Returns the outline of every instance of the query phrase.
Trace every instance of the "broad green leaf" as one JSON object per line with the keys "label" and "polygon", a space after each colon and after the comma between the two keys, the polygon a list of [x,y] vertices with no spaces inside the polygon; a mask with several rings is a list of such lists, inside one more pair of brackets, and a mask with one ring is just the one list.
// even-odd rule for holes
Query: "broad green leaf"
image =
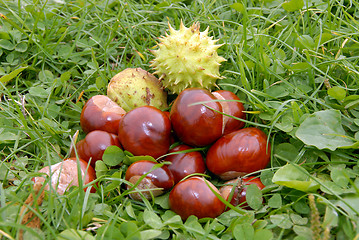
{"label": "broad green leaf", "polygon": [[160,229],[164,226],[163,225],[161,218],[155,213],[154,212],[147,209],[145,209],[143,215],[144,222],[152,228],[155,229]]}
{"label": "broad green leaf", "polygon": [[112,146],[108,146],[104,152],[102,159],[106,165],[111,166],[116,166],[118,165],[124,160],[125,156],[124,152],[117,146],[113,145]]}
{"label": "broad green leaf", "polygon": [[18,52],[26,52],[26,51],[28,47],[27,43],[23,42],[19,43],[17,46],[16,44],[15,50]]}
{"label": "broad green leaf", "polygon": [[294,72],[299,72],[306,71],[310,69],[311,69],[311,65],[309,63],[305,62],[296,62],[298,63],[293,63],[293,64],[289,66],[289,69],[293,71]]}
{"label": "broad green leaf", "polygon": [[291,219],[294,224],[299,225],[304,225],[308,223],[308,218],[304,217],[301,217],[300,215],[293,213],[291,213],[290,216]]}
{"label": "broad green leaf", "polygon": [[337,211],[332,208],[333,207],[327,206],[326,209],[324,216],[323,222],[323,226],[325,226],[336,227],[338,224],[338,215]]}
{"label": "broad green leaf", "polygon": [[159,205],[164,209],[169,209],[169,193],[165,194],[164,194],[160,196],[157,196],[155,199],[155,203]]}
{"label": "broad green leaf", "polygon": [[45,89],[43,87],[37,86],[35,87],[31,87],[29,90],[29,94],[35,97],[43,98],[47,98],[49,96],[49,92]]}
{"label": "broad green leaf", "polygon": [[126,239],[140,240],[141,239],[141,235],[137,226],[135,222],[129,221],[130,222],[125,222],[121,223],[120,228],[121,233],[126,237]]}
{"label": "broad green leaf", "polygon": [[277,184],[292,188],[305,192],[310,192],[315,191],[321,186],[311,178],[309,177],[309,173],[302,167],[297,165],[289,164],[288,164],[277,170],[277,171],[274,175],[272,181]]}
{"label": "broad green leaf", "polygon": [[345,168],[337,168],[335,167],[331,170],[330,175],[331,177],[334,183],[335,183],[341,187],[345,188],[347,187],[349,182],[349,178]]}
{"label": "broad green leaf", "polygon": [[4,39],[0,39],[0,48],[2,48],[10,51],[15,49],[15,45],[11,42],[8,40]]}
{"label": "broad green leaf", "polygon": [[231,8],[243,14],[245,11],[245,9],[242,3],[232,3],[234,4],[230,5]]}
{"label": "broad green leaf", "polygon": [[260,229],[256,231],[255,230],[254,237],[253,239],[268,240],[274,239],[273,238],[273,233],[268,229]]}
{"label": "broad green leaf", "polygon": [[271,222],[275,225],[281,227],[279,228],[290,229],[293,225],[293,224],[290,219],[288,214],[280,214],[276,215],[271,215],[270,218]]}
{"label": "broad green leaf", "polygon": [[56,239],[59,240],[95,240],[95,239],[92,235],[87,232],[81,230],[71,229],[66,229],[59,234]]}
{"label": "broad green leaf", "polygon": [[5,85],[11,80],[14,78],[25,69],[28,67],[22,67],[20,68],[19,68],[6,75],[1,77],[0,80],[0,82],[4,84]]}
{"label": "broad green leaf", "polygon": [[275,156],[277,156],[288,161],[294,161],[299,153],[295,146],[289,143],[281,143],[276,146],[274,152]]}
{"label": "broad green leaf", "polygon": [[97,236],[100,236],[99,240],[100,239],[105,239],[118,240],[122,240],[127,238],[122,234],[122,233],[118,227],[113,225],[106,224],[102,226],[97,230]]}
{"label": "broad green leaf", "polygon": [[256,184],[249,184],[246,191],[246,199],[247,203],[252,209],[257,210],[262,207],[263,203],[262,193],[261,191]]}
{"label": "broad green leaf", "polygon": [[40,81],[45,82],[52,82],[54,78],[54,76],[52,72],[48,70],[42,70],[44,71],[40,71],[38,75]]}
{"label": "broad green leaf", "polygon": [[142,239],[157,239],[157,237],[161,235],[163,231],[154,229],[150,229],[148,230],[141,231],[141,235]]}
{"label": "broad green leaf", "polygon": [[297,130],[295,134],[298,138],[306,144],[317,147],[319,149],[329,149],[333,151],[337,149],[337,148],[346,147],[350,148],[355,146],[355,142],[347,136],[342,126],[341,121],[341,116],[339,110],[322,110],[314,113],[308,116],[302,123]]}
{"label": "broad green leaf", "polygon": [[286,11],[291,12],[299,10],[304,7],[304,1],[302,0],[289,0],[291,1],[287,1],[282,4],[282,6]]}
{"label": "broad green leaf", "polygon": [[280,208],[282,205],[282,199],[280,194],[276,193],[277,194],[273,194],[273,195],[268,201],[268,203],[269,207],[274,208]]}
{"label": "broad green leaf", "polygon": [[300,49],[314,49],[315,45],[315,43],[311,36],[307,35],[302,35],[297,38],[295,42],[295,46]]}
{"label": "broad green leaf", "polygon": [[233,232],[234,239],[239,240],[253,240],[254,238],[254,231],[253,226],[249,223],[242,223],[244,224],[239,224],[234,227]]}
{"label": "broad green leaf", "polygon": [[336,99],[337,100],[341,101],[345,99],[346,95],[346,93],[345,89],[342,88],[338,86],[334,86],[334,87],[328,89],[328,95]]}
{"label": "broad green leaf", "polygon": [[95,165],[95,169],[97,178],[106,174],[108,171],[109,170],[107,166],[103,161],[99,160],[97,161],[96,161]]}

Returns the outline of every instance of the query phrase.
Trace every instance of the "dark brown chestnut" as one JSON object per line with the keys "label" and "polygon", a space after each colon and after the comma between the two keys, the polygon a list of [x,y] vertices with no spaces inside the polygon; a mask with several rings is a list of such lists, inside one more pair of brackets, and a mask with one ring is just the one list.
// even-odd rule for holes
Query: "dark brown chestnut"
{"label": "dark brown chestnut", "polygon": [[[246,115],[244,111],[245,110],[243,105],[240,101],[239,97],[237,95],[230,91],[224,90],[218,90],[211,93],[218,99],[223,100],[231,100],[229,101],[222,101],[218,102],[222,105],[222,109],[225,114],[238,118],[245,120],[246,120]],[[244,127],[245,126],[245,122],[226,116],[223,116],[224,122],[224,126],[223,135],[227,134],[240,129]]]}
{"label": "dark brown chestnut", "polygon": [[119,139],[124,149],[135,155],[148,155],[157,158],[167,153],[171,142],[171,124],[167,115],[157,108],[150,106],[141,106],[130,111],[121,119],[118,133]]}
{"label": "dark brown chestnut", "polygon": [[[230,203],[234,206],[240,205],[243,208],[248,210],[251,209],[246,202],[246,194],[247,186],[251,184],[254,184],[261,190],[265,187],[261,181],[258,177],[251,176],[251,177],[240,178],[231,180],[226,182],[219,190],[223,198],[229,201],[229,197],[230,199]],[[229,208],[226,209],[229,210]]]}
{"label": "dark brown chestnut", "polygon": [[[173,129],[177,137],[186,144],[192,146],[197,146],[199,147],[206,146],[212,143],[222,136],[223,119],[223,115],[221,114],[222,108],[221,104],[212,100],[217,100],[213,94],[207,90],[199,88],[189,88],[182,91],[177,97],[174,102],[170,112],[170,117]],[[195,104],[204,101],[209,101],[204,104]],[[211,109],[217,110],[215,112]]]}
{"label": "dark brown chestnut", "polygon": [[[171,172],[165,165],[161,167],[151,171],[152,168],[158,163],[150,161],[145,160],[141,160],[133,163],[129,166],[126,172],[125,179],[135,185],[143,175],[148,174],[142,180],[137,187],[138,190],[148,190],[146,191],[140,191],[146,199],[151,199],[151,192],[154,197],[162,194],[166,191],[170,189],[174,186],[174,180],[173,176]],[[130,197],[135,200],[142,200],[140,193],[131,193]],[[127,189],[132,188],[128,184]],[[157,190],[150,190],[155,189]]]}
{"label": "dark brown chestnut", "polygon": [[207,169],[221,178],[225,180],[233,179],[240,176],[260,170],[266,167],[270,160],[270,144],[267,140],[266,134],[258,128],[251,127],[238,130],[223,136],[214,143],[209,149],[206,156],[206,161]]}
{"label": "dark brown chestnut", "polygon": [[200,177],[191,177],[179,182],[175,186],[171,191],[169,197],[169,201],[170,209],[179,215],[180,215],[183,220],[187,219],[189,216],[193,215],[199,218],[213,218],[217,217],[224,212],[225,204],[215,195],[213,191],[217,192],[219,196],[220,194],[219,190],[210,182]]}
{"label": "dark brown chestnut", "polygon": [[[185,177],[191,174],[198,173],[205,173],[206,168],[203,157],[201,153],[197,151],[187,152],[170,155],[165,158],[164,161],[168,161],[172,163],[168,167],[172,173],[174,177],[176,184]],[[175,147],[168,152],[170,153],[174,153],[182,151],[194,149],[186,144],[182,144]]]}
{"label": "dark brown chestnut", "polygon": [[[95,130],[88,133],[85,138],[76,143],[76,150],[79,157],[87,162],[91,161],[91,166],[94,167],[97,160],[101,160],[104,152],[108,146],[114,145],[122,148],[117,135],[105,131],[99,130]],[[76,156],[74,149],[71,153],[71,158]]]}
{"label": "dark brown chestnut", "polygon": [[118,105],[108,97],[104,95],[95,95],[88,100],[85,104],[82,110],[80,118],[80,123],[81,127],[85,133],[95,130],[101,130],[116,134],[118,133],[118,128],[120,119],[124,116],[126,112]]}

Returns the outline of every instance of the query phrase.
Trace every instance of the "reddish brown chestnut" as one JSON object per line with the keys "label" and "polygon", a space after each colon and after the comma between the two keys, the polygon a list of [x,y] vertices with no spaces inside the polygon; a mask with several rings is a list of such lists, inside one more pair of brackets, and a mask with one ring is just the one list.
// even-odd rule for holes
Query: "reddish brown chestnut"
{"label": "reddish brown chestnut", "polygon": [[225,204],[211,191],[214,191],[220,194],[218,189],[214,185],[208,181],[200,177],[191,177],[177,183],[170,193],[169,197],[169,201],[170,209],[179,215],[180,215],[183,220],[187,219],[189,216],[193,215],[199,218],[213,218],[217,217],[222,214],[225,208]]}
{"label": "reddish brown chestnut", "polygon": [[116,134],[118,133],[118,128],[120,119],[124,116],[126,112],[118,105],[108,97],[104,95],[95,95],[88,100],[85,104],[82,110],[80,118],[80,124],[84,132],[87,133],[94,130],[101,130]]}
{"label": "reddish brown chestnut", "polygon": [[150,106],[141,106],[130,111],[124,116],[120,122],[118,136],[123,148],[135,155],[148,155],[157,158],[167,153],[168,152],[171,140],[171,124],[167,115],[157,108]]}
{"label": "reddish brown chestnut", "polygon": [[[173,129],[177,137],[187,145],[200,147],[209,145],[218,139],[222,134],[223,120],[223,116],[220,112],[222,111],[222,105],[219,103],[212,100],[217,100],[215,96],[207,90],[199,88],[188,88],[181,92],[175,100],[170,112],[170,117]],[[204,106],[203,104],[191,105],[203,101],[210,101],[205,103],[208,107]],[[215,109],[217,111],[213,111],[211,108]]]}
{"label": "reddish brown chestnut", "polygon": [[[137,187],[138,190],[143,190],[150,189],[147,191],[140,191],[146,199],[151,199],[151,192],[154,197],[162,194],[174,186],[174,179],[172,174],[170,170],[165,166],[163,166],[152,171],[150,170],[158,163],[150,161],[144,160],[140,160],[142,161],[137,161],[131,164],[128,168],[126,172],[125,179],[135,185],[140,178],[140,177],[147,173],[145,178],[141,181]],[[131,193],[130,196],[133,199],[138,200],[142,199],[140,193]],[[162,189],[150,190],[156,188],[160,188]],[[128,190],[132,186],[127,186]]]}
{"label": "reddish brown chestnut", "polygon": [[[177,183],[185,177],[191,174],[196,173],[205,173],[206,168],[203,157],[201,153],[197,151],[192,152],[180,153],[167,156],[163,161],[168,161],[172,163],[168,167],[172,173],[174,177],[175,183]],[[194,149],[187,145],[182,144],[175,147],[168,152],[172,153]]]}
{"label": "reddish brown chestnut", "polygon": [[[78,179],[77,158],[68,158],[59,163],[55,164],[51,166],[51,177],[50,181],[53,188],[62,196],[71,186],[79,186]],[[79,159],[82,180],[84,185],[85,185],[95,180],[96,176],[94,169],[90,166],[88,166],[88,163],[81,159]],[[50,166],[47,166],[43,168],[38,172],[45,173],[50,176]],[[45,177],[36,177],[32,180],[36,183],[40,182],[41,183],[45,182]],[[47,190],[50,190],[48,185],[44,188]],[[91,192],[95,192],[95,188],[91,188]]]}
{"label": "reddish brown chestnut", "polygon": [[246,202],[246,194],[247,186],[251,184],[255,184],[261,190],[265,187],[261,181],[259,177],[250,176],[252,177],[240,178],[231,180],[226,182],[219,190],[223,198],[227,200],[228,201],[230,197],[231,199],[230,203],[234,206],[240,205],[242,208],[247,209],[251,209]]}
{"label": "reddish brown chestnut", "polygon": [[[104,152],[108,146],[114,145],[122,148],[117,135],[100,130],[95,130],[88,133],[85,138],[76,143],[76,147],[77,153],[79,157],[87,162],[91,161],[91,166],[94,167],[97,160],[101,160]],[[71,153],[71,158],[76,156],[74,149]]]}
{"label": "reddish brown chestnut", "polygon": [[208,150],[206,158],[206,163],[208,170],[225,180],[233,179],[233,178],[257,171],[266,167],[270,160],[270,144],[267,140],[267,137],[265,133],[259,129],[252,127],[248,128],[244,128],[223,136],[214,143]]}
{"label": "reddish brown chestnut", "polygon": [[[245,116],[244,110],[245,110],[243,105],[240,101],[239,97],[232,92],[231,91],[223,90],[218,90],[211,93],[218,99],[225,100],[232,100],[230,101],[220,101],[224,113],[244,120],[246,119],[246,114]],[[227,134],[240,129],[244,127],[245,123],[241,121],[227,116],[223,116],[224,122],[224,126],[223,135]]]}

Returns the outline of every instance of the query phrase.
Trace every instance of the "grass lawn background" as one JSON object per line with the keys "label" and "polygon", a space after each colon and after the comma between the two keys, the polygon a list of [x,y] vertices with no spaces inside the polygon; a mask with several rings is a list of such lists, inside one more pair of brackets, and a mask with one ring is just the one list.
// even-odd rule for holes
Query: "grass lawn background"
{"label": "grass lawn background", "polygon": [[[81,1],[12,1],[0,0],[0,205],[0,239],[18,239],[22,230],[25,239],[259,239],[357,239],[359,219],[359,170],[358,166],[359,128],[359,41],[359,4],[356,0],[328,1],[319,0],[227,1],[222,0],[180,1]],[[255,207],[254,211],[231,210],[214,219],[200,219],[191,217],[184,221],[168,208],[168,193],[151,201],[137,202],[130,199],[122,184],[127,165],[102,168],[97,193],[92,194],[75,189],[64,195],[46,194],[42,205],[25,206],[40,219],[40,228],[30,228],[22,224],[21,208],[33,188],[32,179],[42,167],[56,163],[67,157],[76,132],[80,131],[77,139],[85,138],[79,123],[81,108],[92,95],[105,94],[108,82],[118,72],[129,67],[140,67],[151,72],[150,61],[154,58],[149,50],[156,48],[157,38],[166,33],[169,23],[177,30],[182,20],[187,27],[198,21],[203,32],[209,26],[209,35],[223,45],[217,52],[228,61],[222,63],[220,71],[225,78],[217,82],[220,87],[235,92],[242,100],[247,110],[248,126],[257,126],[267,133],[272,146],[272,158],[268,167],[257,174],[266,186],[262,194],[253,190],[248,201]],[[214,176],[208,176],[217,187],[222,183]],[[255,204],[262,195],[265,200],[263,204]]]}

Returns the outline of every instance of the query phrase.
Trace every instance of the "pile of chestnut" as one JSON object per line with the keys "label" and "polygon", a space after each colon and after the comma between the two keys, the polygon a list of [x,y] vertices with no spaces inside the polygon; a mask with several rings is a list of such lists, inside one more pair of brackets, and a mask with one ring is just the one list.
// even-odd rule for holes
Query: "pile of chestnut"
{"label": "pile of chestnut", "polygon": [[[105,149],[109,146],[114,145],[137,156],[151,156],[158,161],[140,160],[133,163],[127,168],[125,177],[129,184],[128,189],[136,185],[137,191],[130,194],[131,199],[140,200],[144,198],[150,199],[170,190],[169,205],[171,209],[185,219],[193,214],[199,218],[209,217],[215,218],[228,209],[223,202],[223,198],[233,205],[248,208],[246,204],[246,185],[255,184],[261,189],[265,188],[259,178],[254,176],[243,177],[266,167],[270,160],[270,146],[266,134],[259,129],[254,127],[244,128],[246,116],[243,105],[238,97],[230,91],[222,90],[212,92],[199,88],[189,88],[181,92],[174,101],[169,112],[162,111],[152,106],[144,106],[138,107],[126,113],[122,108],[105,95],[95,95],[87,101],[82,110],[80,121],[83,131],[87,133],[86,137],[78,142],[71,154],[73,161],[78,160],[89,163],[82,171],[89,171],[93,174],[96,161],[101,160]],[[224,184],[219,189],[202,176],[207,173],[217,176]],[[156,169],[155,165],[162,162],[166,164]],[[217,196],[223,196],[222,201]],[[89,178],[89,183],[94,179]]]}

